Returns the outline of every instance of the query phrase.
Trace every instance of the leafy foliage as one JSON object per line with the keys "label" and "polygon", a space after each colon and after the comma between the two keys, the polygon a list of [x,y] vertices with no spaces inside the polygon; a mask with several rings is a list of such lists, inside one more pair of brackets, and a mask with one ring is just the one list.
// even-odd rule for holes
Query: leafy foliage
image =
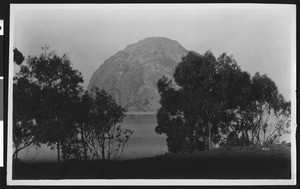
{"label": "leafy foliage", "polygon": [[[158,125],[155,130],[158,134],[166,133],[168,147],[170,152],[177,152],[181,151],[192,152],[195,150],[201,150],[210,149],[214,144],[243,145],[248,145],[260,142],[274,141],[273,138],[279,136],[284,130],[282,126],[283,122],[287,127],[289,114],[288,104],[279,93],[275,84],[272,80],[265,75],[261,76],[257,73],[251,79],[250,74],[241,70],[233,56],[228,56],[225,52],[216,59],[211,51],[207,51],[203,56],[195,52],[189,52],[182,60],[175,69],[174,76],[175,83],[164,77],[159,80],[157,84],[158,90],[161,97],[160,103],[161,107],[157,114]],[[282,124],[278,124],[270,135],[266,136],[267,127],[272,127],[267,124],[272,115],[276,115]]]}
{"label": "leafy foliage", "polygon": [[89,93],[86,92],[82,97],[78,109],[80,110],[78,115],[82,115],[78,119],[78,132],[75,138],[79,141],[81,141],[80,147],[76,146],[68,145],[69,150],[71,153],[74,148],[79,148],[79,150],[75,150],[75,152],[81,151],[81,154],[77,154],[77,158],[92,159],[117,159],[123,154],[124,147],[133,131],[129,130],[125,130],[121,128],[121,126],[116,124],[121,122],[125,115],[126,110],[122,107],[116,104],[116,103],[112,96],[105,91],[97,88],[93,88]]}
{"label": "leafy foliage", "polygon": [[[45,52],[38,56],[28,57],[25,65],[21,65],[19,71],[14,79],[14,83],[13,136],[15,152],[13,156],[16,160],[20,151],[31,145],[35,145],[39,148],[41,144],[46,144],[52,147],[56,146],[58,154],[58,161],[60,161],[61,153],[64,160],[77,159],[102,159],[119,158],[124,150],[124,147],[133,131],[123,129],[117,124],[121,122],[125,115],[126,110],[122,107],[116,104],[112,96],[107,93],[103,90],[96,88],[89,92],[83,92],[82,88],[80,85],[83,81],[81,73],[72,68],[70,59],[67,55],[59,56],[53,51],[49,53],[49,46],[42,47]],[[15,56],[20,56],[21,53],[15,49]]]}
{"label": "leafy foliage", "polygon": [[[34,133],[33,137],[38,139],[37,143],[45,143],[51,146],[57,145],[58,149],[58,161],[60,157],[60,152],[59,147],[74,130],[73,124],[72,103],[76,101],[78,97],[78,93],[82,90],[79,84],[83,82],[81,73],[71,67],[71,61],[67,55],[59,56],[53,51],[53,52],[48,53],[49,47],[45,46],[43,49],[45,52],[38,56],[28,57],[26,65],[21,65],[20,69],[15,78],[16,89],[20,89],[19,93],[15,93],[15,98],[20,98],[20,102],[16,102],[16,106],[27,102],[22,99],[22,95],[28,95],[29,91],[23,87],[34,86],[36,90],[32,92],[35,98],[36,103],[23,105],[27,108],[32,107],[37,111],[16,112],[16,115],[23,116],[27,114],[34,116],[35,127],[38,127],[39,133]],[[23,80],[28,83],[20,82]]]}
{"label": "leafy foliage", "polygon": [[[18,158],[18,153],[29,146],[34,145],[38,147],[42,144],[46,144],[54,148],[56,145],[58,154],[58,161],[60,161],[61,151],[63,159],[67,160],[71,159],[116,158],[120,157],[132,131],[122,129],[117,123],[121,122],[125,115],[125,109],[117,105],[112,97],[103,90],[96,88],[89,92],[83,92],[82,88],[80,85],[83,81],[81,73],[72,68],[70,59],[67,55],[59,56],[53,51],[49,53],[49,45],[42,48],[44,52],[38,56],[27,57],[26,65],[20,65],[20,70],[14,78],[14,85],[13,134],[14,146],[15,150],[14,154],[14,158]],[[15,49],[15,58],[18,59],[21,53]]]}
{"label": "leafy foliage", "polygon": [[[176,152],[181,150],[191,152],[194,150],[200,150],[209,149],[214,141],[215,144],[220,140],[219,131],[226,132],[226,125],[232,120],[233,116],[231,111],[236,105],[236,99],[243,91],[240,87],[241,85],[238,78],[247,79],[247,74],[240,71],[233,58],[224,54],[217,59],[214,56],[209,50],[203,55],[193,52],[189,52],[182,60],[175,69],[174,78],[177,85],[181,88],[177,91],[171,86],[171,82],[164,78],[158,81],[158,87],[161,98],[160,102],[162,106],[157,115],[158,123],[156,130],[159,134],[166,133],[168,137],[168,147],[177,144],[176,150],[168,149],[173,152]],[[177,137],[180,132],[181,137]]]}
{"label": "leafy foliage", "polygon": [[251,144],[260,143],[272,144],[279,139],[282,134],[283,130],[287,130],[289,126],[290,114],[290,102],[286,102],[283,97],[278,91],[276,84],[266,75],[261,75],[257,72],[251,80],[250,88],[245,94],[241,100],[240,104],[236,111],[236,122],[237,126],[235,127],[236,131],[242,134],[247,140],[251,141]]}
{"label": "leafy foliage", "polygon": [[38,145],[40,130],[36,123],[36,116],[38,112],[39,100],[37,96],[35,95],[39,93],[39,88],[34,84],[30,83],[27,79],[23,77],[18,79],[13,85],[13,94],[14,98],[13,109],[13,138],[14,146],[15,150],[13,156],[14,158],[18,158],[18,153],[23,149],[24,149],[32,144]]}

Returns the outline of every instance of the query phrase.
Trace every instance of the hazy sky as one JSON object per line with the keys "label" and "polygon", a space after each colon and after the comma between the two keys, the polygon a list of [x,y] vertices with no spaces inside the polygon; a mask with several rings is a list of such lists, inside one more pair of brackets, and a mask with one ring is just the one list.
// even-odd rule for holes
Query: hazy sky
{"label": "hazy sky", "polygon": [[241,6],[231,5],[221,5],[211,6],[203,5],[147,5],[143,6],[127,5],[81,5],[75,6],[51,5],[36,6],[20,5],[14,6],[11,17],[13,46],[18,48],[25,56],[41,54],[41,48],[46,43],[59,54],[68,53],[73,63],[73,67],[81,71],[84,79],[84,87],[86,88],[93,73],[103,62],[118,51],[123,49],[128,45],[148,37],[165,37],[176,40],[185,48],[202,54],[209,48],[217,58],[223,51],[234,56],[241,68],[253,74],[258,71],[262,74],[266,74],[275,81],[280,91],[287,100],[291,100],[291,70],[296,56],[291,54],[296,50],[292,46],[295,42],[295,6],[283,5],[245,5]]}

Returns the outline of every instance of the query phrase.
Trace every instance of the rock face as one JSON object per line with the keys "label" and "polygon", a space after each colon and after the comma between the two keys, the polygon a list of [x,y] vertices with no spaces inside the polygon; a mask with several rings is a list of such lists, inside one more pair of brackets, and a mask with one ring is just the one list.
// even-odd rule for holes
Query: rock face
{"label": "rock face", "polygon": [[171,79],[175,68],[181,60],[181,58],[187,54],[187,50],[178,43],[177,41],[160,37],[149,37],[136,43],[128,45],[124,50],[118,52],[103,63],[94,73],[89,82],[88,89],[89,90],[95,86],[105,90],[115,97],[117,103],[132,111],[155,111],[160,107],[159,100],[159,93],[158,95],[156,84],[159,78],[165,76]]}

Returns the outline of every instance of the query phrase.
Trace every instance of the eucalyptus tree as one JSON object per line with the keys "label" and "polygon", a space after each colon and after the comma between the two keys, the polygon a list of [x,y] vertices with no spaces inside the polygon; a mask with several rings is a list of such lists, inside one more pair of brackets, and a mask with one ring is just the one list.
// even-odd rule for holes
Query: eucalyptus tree
{"label": "eucalyptus tree", "polygon": [[16,80],[19,80],[25,77],[29,84],[35,86],[39,89],[35,91],[34,96],[38,98],[37,110],[34,119],[36,127],[40,128],[38,133],[36,133],[36,138],[38,138],[40,143],[45,143],[52,147],[56,145],[58,154],[58,163],[60,160],[60,151],[61,144],[65,143],[68,136],[71,135],[74,130],[72,107],[74,102],[78,100],[78,95],[82,89],[80,85],[83,81],[81,73],[73,68],[69,57],[65,54],[61,56],[57,55],[54,51],[49,52],[49,46],[45,45],[42,49],[44,52],[38,56],[29,56],[26,60],[26,64],[20,66],[20,70],[16,76]]}
{"label": "eucalyptus tree", "polygon": [[170,151],[176,152],[182,150],[190,152],[194,150],[201,150],[210,149],[213,143],[220,141],[221,133],[226,133],[228,130],[228,124],[234,119],[234,110],[237,105],[237,100],[244,91],[245,84],[249,79],[249,74],[241,71],[233,57],[223,54],[217,59],[209,50],[203,56],[195,52],[189,52],[178,65],[175,70],[174,76],[175,84],[165,78],[160,79],[157,85],[161,98],[160,103],[162,105],[157,114],[158,124],[155,131],[160,134],[165,133],[168,137],[167,141]]}
{"label": "eucalyptus tree", "polygon": [[253,144],[258,143],[273,143],[279,139],[282,134],[289,132],[290,121],[291,111],[290,102],[286,101],[283,96],[279,92],[277,87],[274,81],[265,74],[261,76],[258,72],[251,78],[251,82],[248,89],[244,95],[240,99],[239,105],[236,112],[236,121],[237,125],[236,127],[237,131],[240,131],[245,138]]}

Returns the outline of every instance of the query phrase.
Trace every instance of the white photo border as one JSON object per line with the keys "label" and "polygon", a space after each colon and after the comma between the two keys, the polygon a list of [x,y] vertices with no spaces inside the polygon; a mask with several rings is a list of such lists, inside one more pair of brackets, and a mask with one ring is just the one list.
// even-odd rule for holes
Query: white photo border
{"label": "white photo border", "polygon": [[[228,185],[254,185],[296,185],[296,126],[296,68],[296,5],[272,4],[209,4],[151,4],[81,4],[10,4],[10,30],[9,53],[8,94],[8,113],[7,158],[7,185],[61,185],[65,186],[84,185],[114,186],[127,185],[163,185],[173,186],[184,185],[188,186],[209,185],[213,186]],[[133,7],[141,9],[141,8],[148,9],[158,8],[163,9],[170,9],[178,7],[182,8],[192,9],[223,8],[239,8],[242,6],[247,6],[247,8],[261,9],[266,7],[271,8],[285,7],[293,11],[294,16],[292,22],[292,27],[293,27],[291,35],[292,40],[291,65],[291,83],[292,87],[291,92],[292,116],[291,123],[291,179],[222,179],[143,179],[79,179],[41,180],[12,180],[12,155],[13,153],[12,126],[13,88],[13,71],[14,67],[13,58],[14,30],[15,11],[22,9],[102,9],[129,9]]]}

